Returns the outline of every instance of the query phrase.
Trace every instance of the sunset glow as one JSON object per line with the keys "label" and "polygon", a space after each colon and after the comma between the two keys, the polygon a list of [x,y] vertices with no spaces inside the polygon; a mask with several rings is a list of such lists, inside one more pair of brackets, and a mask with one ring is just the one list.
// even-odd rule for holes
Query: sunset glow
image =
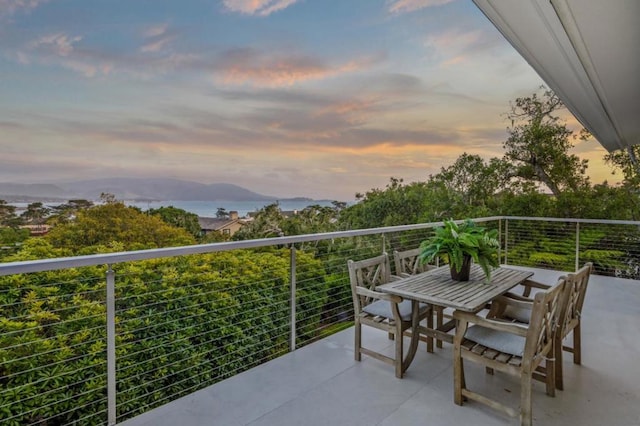
{"label": "sunset glow", "polygon": [[[533,93],[543,82],[471,2],[461,0],[233,0],[166,2],[147,0],[132,2],[88,1],[0,0],[0,182],[43,183],[106,177],[170,177],[207,183],[233,183],[266,195],[352,200],[355,193],[385,186],[391,176],[410,181],[425,180],[464,153],[501,157],[510,100]],[[595,140],[577,141],[574,153],[589,160],[592,182],[617,179],[602,161],[605,152]],[[571,129],[580,126],[572,116],[566,116]]]}

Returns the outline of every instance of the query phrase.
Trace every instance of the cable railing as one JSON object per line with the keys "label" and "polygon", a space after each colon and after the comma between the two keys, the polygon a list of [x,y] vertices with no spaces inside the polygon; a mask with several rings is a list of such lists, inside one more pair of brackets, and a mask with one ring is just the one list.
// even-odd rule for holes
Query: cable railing
{"label": "cable railing", "polygon": [[[256,366],[353,325],[352,299],[347,270],[347,259],[357,260],[417,247],[442,223],[421,224],[150,250],[0,264],[0,419],[3,425],[54,424],[114,424]],[[486,227],[500,230],[501,263],[572,271],[579,264],[593,260],[599,274],[639,278],[640,222],[508,217],[475,218]]]}

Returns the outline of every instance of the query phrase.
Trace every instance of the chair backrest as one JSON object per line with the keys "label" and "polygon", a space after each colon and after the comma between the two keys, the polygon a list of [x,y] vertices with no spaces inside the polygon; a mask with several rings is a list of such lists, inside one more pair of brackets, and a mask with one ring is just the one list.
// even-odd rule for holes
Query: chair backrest
{"label": "chair backrest", "polygon": [[[377,286],[391,282],[390,266],[388,254],[384,252],[382,255],[371,258],[358,261],[348,260],[348,266],[354,306],[357,315],[361,308],[375,300],[370,296],[370,291],[375,291]],[[366,290],[361,292],[360,288]]]}
{"label": "chair backrest", "polygon": [[436,265],[432,265],[420,262],[419,258],[420,248],[413,249],[399,252],[397,251],[393,251],[395,268],[395,274],[400,276],[413,275],[418,273],[427,271],[436,267]]}
{"label": "chair backrest", "polygon": [[567,286],[567,297],[563,305],[562,320],[560,326],[563,337],[567,334],[579,323],[588,283],[590,275],[593,269],[593,265],[590,261],[577,271],[566,276]]}
{"label": "chair backrest", "polygon": [[524,353],[523,358],[523,366],[528,362],[532,362],[537,356],[544,356],[550,352],[552,348],[554,338],[554,334],[559,324],[562,312],[562,307],[567,296],[566,288],[566,281],[565,277],[560,277],[555,285],[544,291],[540,291],[535,295],[528,329],[527,333]]}

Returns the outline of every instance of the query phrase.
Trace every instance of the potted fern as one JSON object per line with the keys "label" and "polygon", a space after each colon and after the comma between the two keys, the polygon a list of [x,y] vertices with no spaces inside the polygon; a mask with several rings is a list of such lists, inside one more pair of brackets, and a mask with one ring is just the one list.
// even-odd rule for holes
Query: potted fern
{"label": "potted fern", "polygon": [[497,238],[497,230],[488,230],[468,219],[459,225],[452,220],[443,221],[444,226],[435,229],[435,235],[421,243],[419,259],[424,263],[430,263],[438,257],[450,264],[452,279],[460,281],[468,281],[471,259],[482,268],[488,281],[490,279],[491,269],[499,266],[497,251],[499,247],[499,242]]}

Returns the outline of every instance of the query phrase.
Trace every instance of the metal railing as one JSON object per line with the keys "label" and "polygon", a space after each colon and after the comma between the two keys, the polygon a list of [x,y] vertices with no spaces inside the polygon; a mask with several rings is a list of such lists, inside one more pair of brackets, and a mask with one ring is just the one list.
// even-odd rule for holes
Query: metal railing
{"label": "metal railing", "polygon": [[[0,384],[0,419],[8,424],[114,424],[303,346],[352,324],[352,302],[345,260],[367,258],[381,253],[417,247],[439,223],[422,224],[150,250],[0,264]],[[580,263],[595,261],[599,273],[623,276],[637,273],[640,222],[508,217],[475,218],[487,227],[499,229],[502,246],[500,254],[503,263],[572,270]]]}

